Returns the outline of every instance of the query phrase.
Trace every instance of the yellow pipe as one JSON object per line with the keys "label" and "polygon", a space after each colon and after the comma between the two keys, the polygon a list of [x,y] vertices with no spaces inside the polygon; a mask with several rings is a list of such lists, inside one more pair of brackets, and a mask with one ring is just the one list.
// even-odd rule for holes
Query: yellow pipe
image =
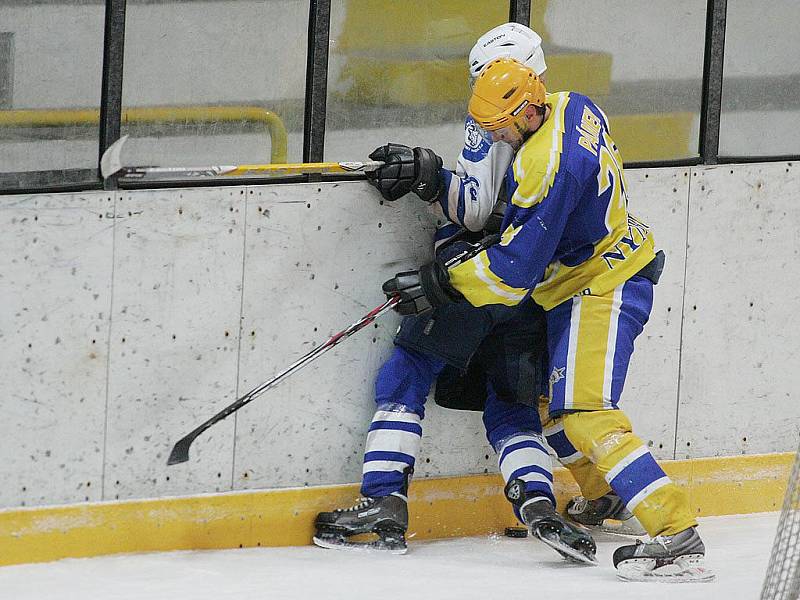
{"label": "yellow pipe", "polygon": [[[265,123],[271,140],[271,163],[286,163],[287,155],[287,134],[284,124],[277,114],[264,108],[253,106],[165,107],[128,108],[122,111],[122,123],[128,124],[139,123],[159,123],[180,122],[187,123],[251,121]],[[52,127],[72,125],[95,125],[99,123],[99,109],[74,109],[48,110],[26,109],[24,110],[0,110],[0,126],[11,127]]]}

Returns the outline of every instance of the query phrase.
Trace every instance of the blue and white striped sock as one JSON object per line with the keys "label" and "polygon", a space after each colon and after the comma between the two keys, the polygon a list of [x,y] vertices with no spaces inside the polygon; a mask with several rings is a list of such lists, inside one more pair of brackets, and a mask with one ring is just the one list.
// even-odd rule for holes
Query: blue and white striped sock
{"label": "blue and white striped sock", "polygon": [[513,436],[498,443],[499,468],[506,483],[518,478],[524,482],[526,496],[538,495],[547,497],[555,505],[556,504],[553,489],[552,461],[541,435],[531,432],[525,432]]}
{"label": "blue and white striped sock", "polygon": [[405,470],[413,469],[421,443],[422,429],[420,416],[408,410],[406,406],[401,404],[380,405],[373,418],[366,441],[361,492],[365,497],[380,497],[394,494],[404,496],[406,492],[406,481]]}

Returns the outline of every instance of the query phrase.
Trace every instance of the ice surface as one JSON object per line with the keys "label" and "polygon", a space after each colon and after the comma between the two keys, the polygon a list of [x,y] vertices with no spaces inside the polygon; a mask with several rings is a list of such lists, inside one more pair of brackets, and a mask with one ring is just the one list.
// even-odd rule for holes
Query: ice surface
{"label": "ice surface", "polygon": [[779,513],[760,514],[702,519],[700,530],[708,550],[707,564],[717,572],[717,581],[705,584],[627,583],[616,579],[611,561],[613,550],[625,539],[609,535],[597,535],[599,567],[569,565],[538,541],[493,536],[410,543],[406,556],[336,551],[313,547],[263,548],[216,551],[198,551],[112,556],[0,568],[0,600],[146,600],[357,599],[514,600],[635,600],[757,599],[762,584]]}

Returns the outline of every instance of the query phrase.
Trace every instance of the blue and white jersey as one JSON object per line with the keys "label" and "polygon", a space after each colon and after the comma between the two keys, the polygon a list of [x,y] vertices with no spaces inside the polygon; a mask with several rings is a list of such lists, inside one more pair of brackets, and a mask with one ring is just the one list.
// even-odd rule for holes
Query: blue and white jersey
{"label": "blue and white jersey", "polygon": [[488,133],[478,126],[470,115],[465,119],[465,139],[464,146],[459,156],[455,172],[442,169],[442,174],[445,184],[444,191],[439,200],[443,213],[449,222],[439,227],[436,234],[436,248],[464,230],[479,232],[484,228],[493,211],[503,209],[502,203],[498,203],[498,196],[503,184],[504,178],[515,154],[511,146],[504,142],[493,143]]}

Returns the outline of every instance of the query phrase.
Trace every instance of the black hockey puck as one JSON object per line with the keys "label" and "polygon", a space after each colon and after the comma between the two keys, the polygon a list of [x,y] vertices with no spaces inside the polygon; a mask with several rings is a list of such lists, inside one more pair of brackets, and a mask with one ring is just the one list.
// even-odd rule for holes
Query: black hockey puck
{"label": "black hockey puck", "polygon": [[506,527],[504,532],[506,537],[519,538],[526,538],[528,535],[528,529],[525,527],[518,527]]}

